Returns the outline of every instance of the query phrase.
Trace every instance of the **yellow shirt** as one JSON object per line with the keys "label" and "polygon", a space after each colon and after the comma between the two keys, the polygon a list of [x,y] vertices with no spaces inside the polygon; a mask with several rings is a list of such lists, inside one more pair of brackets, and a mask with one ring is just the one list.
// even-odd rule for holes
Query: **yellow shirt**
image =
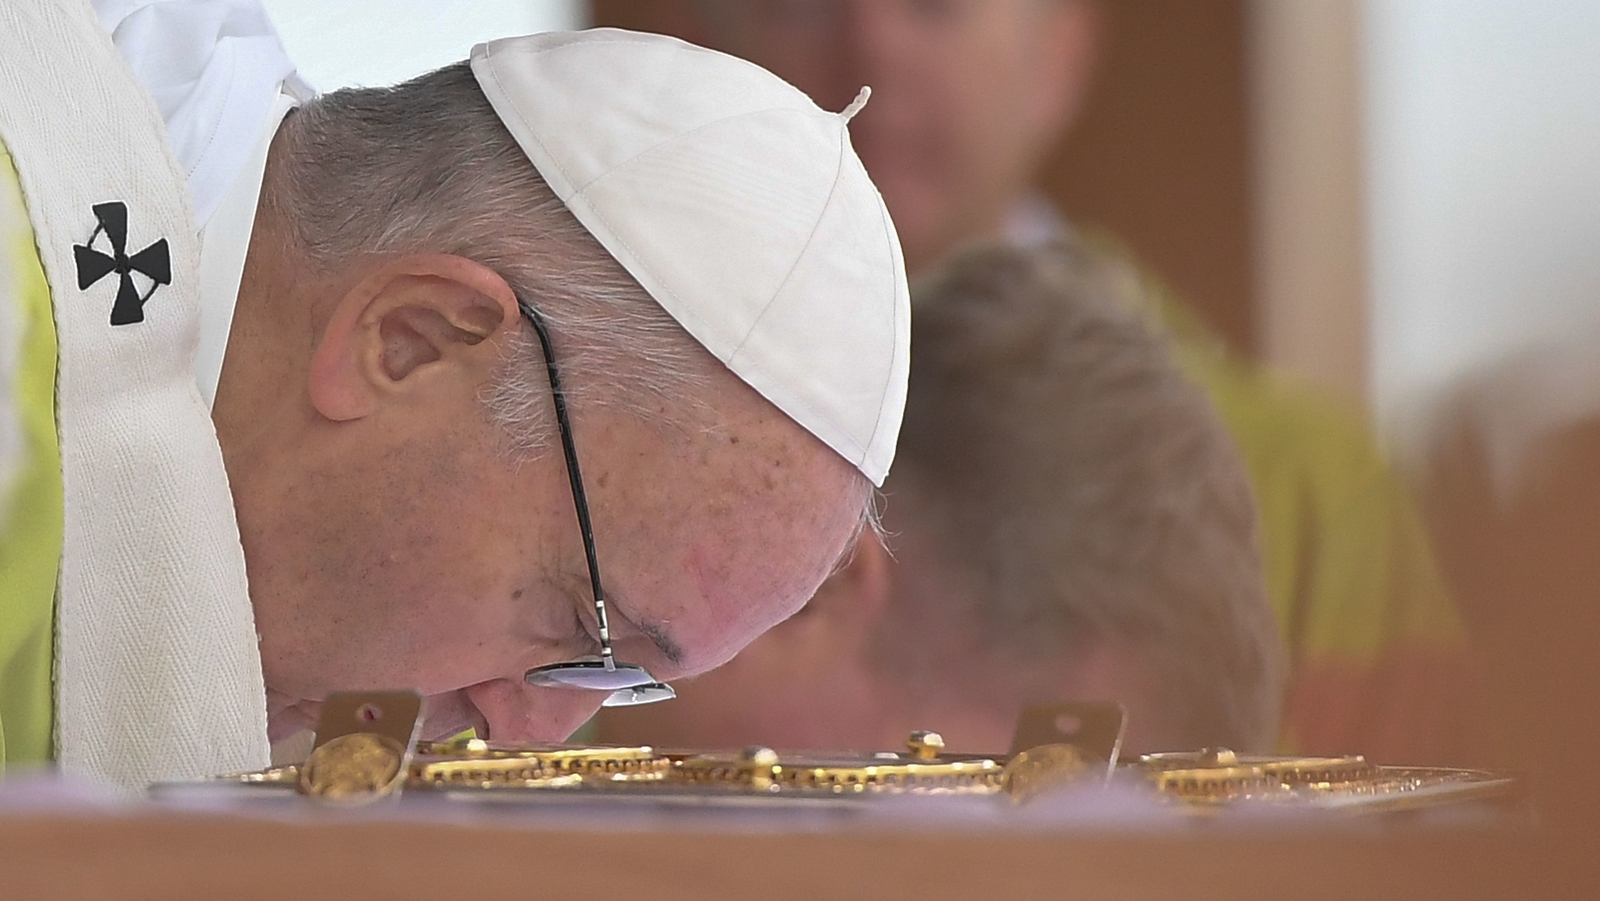
{"label": "yellow shirt", "polygon": [[1257,499],[1266,583],[1291,665],[1278,744],[1283,753],[1316,754],[1362,753],[1380,762],[1450,763],[1473,751],[1469,719],[1472,676],[1465,632],[1409,489],[1380,456],[1370,430],[1356,410],[1231,355],[1221,341],[1157,282],[1149,281],[1155,312],[1170,337],[1179,366],[1206,391],[1241,453]]}
{"label": "yellow shirt", "polygon": [[0,144],[0,257],[0,302],[14,306],[8,321],[20,331],[20,364],[11,381],[9,405],[19,419],[24,439],[23,457],[10,485],[0,495],[0,772],[15,764],[47,762],[52,756],[53,708],[54,597],[63,538],[64,501],[55,412],[56,336],[49,288],[38,256],[13,162]]}

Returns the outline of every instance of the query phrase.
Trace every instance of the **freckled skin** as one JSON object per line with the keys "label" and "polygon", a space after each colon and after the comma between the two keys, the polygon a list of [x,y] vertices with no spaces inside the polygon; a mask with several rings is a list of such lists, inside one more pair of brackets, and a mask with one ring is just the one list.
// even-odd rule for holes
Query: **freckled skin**
{"label": "freckled skin", "polygon": [[[602,693],[525,686],[526,670],[596,653],[593,601],[563,456],[555,442],[533,461],[515,464],[481,403],[523,326],[510,288],[498,274],[464,257],[425,254],[364,260],[340,275],[309,280],[262,207],[254,235],[213,415],[233,491],[262,655],[271,737],[280,739],[314,722],[318,701],[335,690],[414,687],[428,696],[426,735],[446,736],[469,726],[503,740],[562,740],[599,708]],[[654,426],[605,405],[574,403],[569,411],[592,516],[616,656],[669,680],[714,667],[805,602],[841,555],[858,526],[861,477],[852,466],[705,354],[702,421],[681,429]],[[681,653],[670,660],[645,631],[668,634]],[[576,386],[582,371],[563,373]]]}
{"label": "freckled skin", "polygon": [[[506,463],[496,436],[473,404],[464,400],[457,411],[427,423],[381,415],[355,423],[325,423],[306,416],[246,452],[229,455],[276,736],[291,734],[314,718],[314,701],[340,688],[415,687],[429,696],[429,735],[447,735],[471,725],[501,739],[562,740],[599,707],[599,693],[529,688],[519,681],[526,669],[594,653],[578,622],[592,622],[592,601],[563,461],[556,452],[519,467]],[[842,551],[856,524],[854,476],[848,464],[729,374],[719,389],[721,421],[717,430],[691,435],[666,432],[602,410],[572,410],[619,660],[642,664],[665,680],[712,668],[804,603]],[[669,661],[619,613],[661,624],[684,650],[682,662]]]}

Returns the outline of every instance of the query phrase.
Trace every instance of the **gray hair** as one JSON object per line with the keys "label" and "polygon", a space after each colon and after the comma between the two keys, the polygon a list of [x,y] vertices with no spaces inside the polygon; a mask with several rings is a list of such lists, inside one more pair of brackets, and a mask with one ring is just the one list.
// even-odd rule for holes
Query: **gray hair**
{"label": "gray hair", "polygon": [[[549,322],[564,374],[564,388],[575,404],[619,406],[650,421],[678,421],[703,412],[700,390],[718,365],[588,232],[555,195],[506,130],[463,61],[393,87],[342,90],[316,98],[289,116],[280,132],[283,150],[267,201],[308,264],[319,273],[332,272],[358,256],[429,252],[462,255],[496,271]],[[504,427],[512,454],[525,457],[547,446],[551,432],[547,383],[536,335],[525,322],[484,402],[490,419]]]}
{"label": "gray hair", "polygon": [[[282,126],[264,202],[312,270],[325,275],[361,256],[424,252],[456,254],[495,270],[548,322],[564,376],[563,389],[574,405],[617,407],[654,425],[691,431],[715,428],[705,390],[724,367],[680,326],[573,216],[523,153],[486,99],[466,62],[459,62],[390,88],[345,89],[319,97],[292,113]],[[553,425],[543,358],[532,325],[523,323],[483,401],[489,418],[503,428],[513,458],[527,459],[549,446]],[[863,526],[877,530],[875,493],[869,480],[857,478]]]}
{"label": "gray hair", "polygon": [[1256,534],[1255,506],[1241,458],[1207,400],[1176,368],[1163,341],[1143,315],[1142,281],[1130,268],[1078,245],[1027,251],[1005,247],[972,248],[914,288],[913,357],[908,403],[890,495],[907,490],[941,551],[976,578],[975,608],[959,614],[1007,659],[1057,660],[1085,641],[1103,638],[1131,640],[1154,651],[1164,697],[1158,699],[1174,728],[1194,745],[1270,748],[1276,726],[1282,676],[1279,633],[1267,598]]}

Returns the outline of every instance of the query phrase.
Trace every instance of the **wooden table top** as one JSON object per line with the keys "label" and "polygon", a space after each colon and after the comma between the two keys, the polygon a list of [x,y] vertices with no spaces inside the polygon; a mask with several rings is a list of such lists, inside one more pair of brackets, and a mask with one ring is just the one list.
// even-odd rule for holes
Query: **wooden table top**
{"label": "wooden table top", "polygon": [[607,829],[492,822],[307,817],[273,818],[148,810],[125,814],[35,814],[0,816],[0,899],[276,898],[605,898],[781,901],[846,898],[904,899],[987,898],[1160,899],[1432,899],[1596,897],[1594,832],[1532,828],[1412,829],[1317,828],[1291,825],[1140,831],[1128,829],[843,828],[799,831],[765,828],[737,831],[697,822],[684,828]]}

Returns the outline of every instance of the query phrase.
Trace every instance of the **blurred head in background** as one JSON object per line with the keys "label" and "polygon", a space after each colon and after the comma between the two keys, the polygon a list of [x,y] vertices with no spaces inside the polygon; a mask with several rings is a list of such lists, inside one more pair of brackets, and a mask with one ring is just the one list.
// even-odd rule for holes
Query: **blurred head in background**
{"label": "blurred head in background", "polygon": [[[1117,253],[1092,224],[1080,232],[1029,180],[1081,113],[1102,32],[1118,27],[1124,39],[1135,29],[1173,20],[1173,4],[1100,4],[1092,0],[649,0],[595,2],[598,20],[674,33],[762,63],[836,110],[864,83],[873,86],[872,104],[851,126],[852,138],[894,215],[911,271],[928,271],[949,249],[973,240],[1000,239],[1031,248],[1077,235]],[[1360,413],[1233,354],[1182,299],[1151,286],[1134,299],[1163,321],[1186,374],[1210,396],[1245,460],[1256,496],[1269,593],[1292,667],[1278,748],[1288,753],[1339,754],[1358,749],[1378,759],[1461,760],[1471,718],[1470,649],[1407,486],[1389,469]],[[1183,192],[1156,201],[1139,193],[1147,178],[1170,188],[1211,182],[1217,172],[1193,167],[1192,147],[1165,162],[1168,177],[1133,158],[1100,203],[1127,204],[1155,241],[1205,232],[1194,252],[1207,259],[1228,255],[1228,242],[1208,231],[1213,220],[1186,208]],[[1198,70],[1171,56],[1179,47],[1151,43],[1162,52],[1139,59],[1141,92],[1155,80],[1241,77],[1215,58]],[[1118,122],[1127,127],[1146,117],[1204,115],[1191,105],[1152,107],[1114,89],[1112,104],[1134,101]],[[1237,339],[1247,340],[1255,314],[1238,302],[1249,281],[1243,277],[1226,287]],[[1162,128],[1144,134],[1193,139],[1202,133]],[[1108,88],[1126,88],[1127,69],[1108,71]],[[1137,158],[1125,133],[1111,151]],[[1245,21],[1227,16],[1218,38]],[[1205,38],[1167,33],[1175,42]],[[1110,176],[1110,168],[1077,179]]]}
{"label": "blurred head in background", "polygon": [[825,109],[842,110],[865,84],[873,87],[871,113],[852,121],[851,140],[888,204],[903,244],[908,270],[925,269],[957,242],[999,235],[1010,207],[1024,194],[1042,157],[1077,112],[1088,84],[1095,44],[1095,12],[1090,0],[695,0],[690,33],[703,42],[762,65],[801,89]]}
{"label": "blurred head in background", "polygon": [[910,391],[895,472],[886,484],[888,550],[870,535],[802,612],[759,639],[724,667],[683,685],[679,701],[654,708],[606,712],[602,738],[664,745],[895,748],[912,728],[940,729],[953,751],[995,752],[1007,749],[1018,714],[1028,704],[1060,700],[1119,700],[1131,713],[1126,748],[1134,752],[1219,745],[1264,750],[1272,745],[1281,686],[1278,633],[1263,587],[1252,498],[1239,456],[1205,399],[1173,366],[1164,343],[1138,311],[1142,282],[1132,270],[1075,245],[1033,251],[988,246],[959,255],[918,288]]}

